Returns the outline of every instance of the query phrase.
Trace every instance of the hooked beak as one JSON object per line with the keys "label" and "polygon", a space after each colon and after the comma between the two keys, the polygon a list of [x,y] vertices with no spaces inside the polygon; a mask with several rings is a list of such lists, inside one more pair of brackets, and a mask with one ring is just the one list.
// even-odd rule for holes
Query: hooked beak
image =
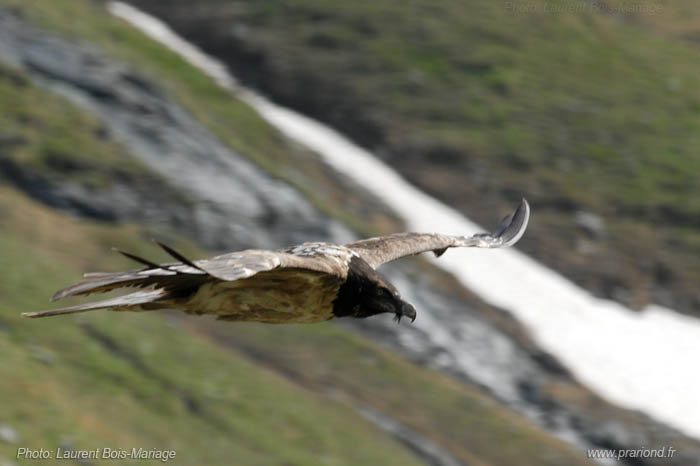
{"label": "hooked beak", "polygon": [[412,323],[416,320],[416,312],[415,307],[411,304],[406,302],[402,302],[401,307],[398,312],[396,312],[395,316],[395,320],[399,323],[402,317],[410,318]]}

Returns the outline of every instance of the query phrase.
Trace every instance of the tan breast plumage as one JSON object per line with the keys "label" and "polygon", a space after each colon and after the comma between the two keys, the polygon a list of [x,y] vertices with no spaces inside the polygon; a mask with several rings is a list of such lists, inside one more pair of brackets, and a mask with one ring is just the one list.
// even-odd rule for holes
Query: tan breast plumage
{"label": "tan breast plumage", "polygon": [[324,273],[300,269],[280,269],[259,273],[251,278],[233,281],[210,282],[202,285],[186,304],[188,312],[200,314],[216,314],[219,319],[238,321],[254,321],[270,323],[310,323],[324,321],[333,317],[333,302],[342,283],[340,278]]}

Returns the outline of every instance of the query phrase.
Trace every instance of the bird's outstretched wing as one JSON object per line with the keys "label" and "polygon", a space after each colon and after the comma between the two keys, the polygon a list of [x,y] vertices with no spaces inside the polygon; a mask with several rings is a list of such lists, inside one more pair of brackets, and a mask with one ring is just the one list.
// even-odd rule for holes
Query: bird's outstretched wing
{"label": "bird's outstretched wing", "polygon": [[413,233],[401,233],[388,236],[367,239],[344,245],[356,252],[375,269],[385,263],[404,257],[429,251],[433,251],[438,257],[444,253],[447,248],[458,247],[498,248],[513,245],[520,239],[526,230],[530,214],[529,204],[523,199],[517,209],[511,214],[504,218],[493,233],[481,233],[470,236],[453,236],[437,234]]}
{"label": "bird's outstretched wing", "polygon": [[116,251],[135,261],[145,265],[142,269],[112,273],[87,273],[79,283],[58,291],[52,296],[53,301],[69,296],[89,294],[127,288],[137,288],[154,287],[152,291],[140,291],[108,300],[46,311],[23,313],[28,317],[40,317],[86,311],[103,308],[125,308],[136,306],[147,308],[155,303],[166,303],[190,293],[203,284],[212,281],[231,281],[245,279],[260,273],[277,269],[304,270],[329,274],[344,280],[347,274],[347,264],[332,257],[330,261],[322,252],[314,249],[315,254],[297,254],[285,251],[247,250],[226,254],[203,260],[191,261],[168,246],[158,243],[164,250],[179,262],[160,264],[120,250]]}
{"label": "bird's outstretched wing", "polygon": [[284,251],[254,250],[248,250],[221,255],[213,258],[195,262],[199,267],[208,274],[218,279],[230,281],[251,277],[257,273],[280,268],[293,269],[302,269],[337,276],[344,279],[347,274],[347,268],[343,261],[331,260],[336,256],[329,257],[321,251],[314,250],[315,254],[296,254],[289,251],[296,251],[292,248]]}

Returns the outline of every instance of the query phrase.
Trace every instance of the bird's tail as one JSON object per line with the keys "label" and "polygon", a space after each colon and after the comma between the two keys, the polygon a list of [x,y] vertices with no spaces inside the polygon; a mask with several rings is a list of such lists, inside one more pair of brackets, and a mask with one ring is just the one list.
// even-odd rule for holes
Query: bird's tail
{"label": "bird's tail", "polygon": [[203,283],[211,278],[208,274],[197,265],[169,247],[158,243],[163,249],[180,262],[165,264],[158,264],[130,253],[119,250],[116,251],[133,260],[147,266],[143,269],[112,273],[87,273],[81,282],[56,292],[52,298],[52,301],[69,296],[80,295],[130,288],[152,288],[101,301],[43,311],[22,313],[23,316],[32,318],[68,314],[108,308],[116,310],[127,310],[138,311],[164,308],[175,299],[191,294]]}
{"label": "bird's tail", "polygon": [[168,292],[162,289],[139,291],[122,296],[101,301],[72,306],[50,310],[22,313],[24,317],[34,318],[68,314],[77,313],[94,310],[110,308],[117,310],[142,310],[147,309],[147,304],[155,302],[166,296]]}

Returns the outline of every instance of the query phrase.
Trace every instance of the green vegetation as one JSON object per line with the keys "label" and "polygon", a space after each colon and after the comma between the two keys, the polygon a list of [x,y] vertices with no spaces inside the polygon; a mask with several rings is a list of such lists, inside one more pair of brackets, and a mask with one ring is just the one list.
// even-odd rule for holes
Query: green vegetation
{"label": "green vegetation", "polygon": [[[86,225],[41,207],[8,188],[0,188],[3,226],[0,236],[0,258],[2,293],[0,304],[0,378],[1,420],[18,429],[23,447],[52,449],[66,442],[78,449],[91,449],[101,446],[117,448],[165,448],[177,450],[177,464],[377,464],[417,464],[408,452],[348,407],[314,395],[220,347],[209,340],[178,325],[169,324],[162,314],[123,315],[105,312],[63,319],[29,320],[18,316],[21,311],[47,307],[46,299],[56,289],[65,285],[86,268],[111,269],[126,266],[125,260],[104,253],[106,245],[118,240],[124,247],[142,249],[144,243],[138,228]],[[17,445],[0,443],[0,458],[14,458]]]}
{"label": "green vegetation", "polygon": [[110,186],[114,180],[147,178],[147,182],[164,185],[162,180],[150,173],[134,158],[125,153],[122,147],[108,140],[105,128],[97,121],[86,113],[66,104],[66,100],[32,84],[23,72],[0,65],[0,143],[4,151],[0,157],[4,174],[10,176],[25,175],[36,181],[42,178],[49,180],[69,180],[92,189],[102,189]]}
{"label": "green vegetation", "polygon": [[[456,382],[442,375],[418,367],[369,343],[361,337],[335,326],[281,327],[258,325],[224,326],[191,321],[187,325],[207,335],[211,335],[224,347],[237,349],[263,364],[274,368],[316,391],[329,391],[340,399],[347,399],[382,413],[390,413],[393,418],[439,444],[448,447],[450,452],[467,464],[483,462],[492,465],[533,464],[588,464],[581,454],[570,452],[567,447],[505,410],[478,390]],[[274,340],[275,346],[268,345]]]}

